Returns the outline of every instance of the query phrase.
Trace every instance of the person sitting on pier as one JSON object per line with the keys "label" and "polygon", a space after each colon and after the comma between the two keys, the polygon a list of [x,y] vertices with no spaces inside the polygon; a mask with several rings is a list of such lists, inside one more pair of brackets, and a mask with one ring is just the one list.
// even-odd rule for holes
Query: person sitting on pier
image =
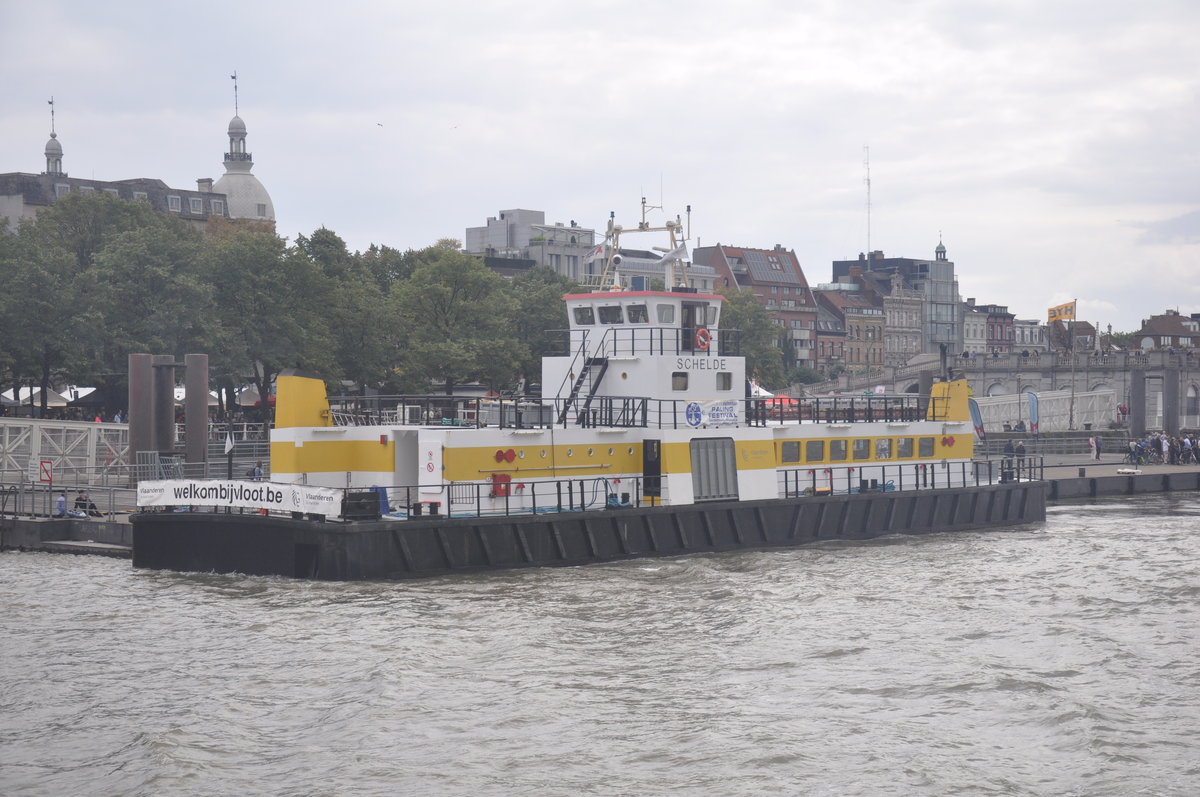
{"label": "person sitting on pier", "polygon": [[52,517],[59,518],[87,518],[86,513],[67,508],[67,499],[66,492],[64,489],[55,500],[54,508],[52,513]]}
{"label": "person sitting on pier", "polygon": [[80,490],[74,502],[74,510],[82,515],[87,516],[98,517],[102,516],[95,503],[90,500],[86,491]]}

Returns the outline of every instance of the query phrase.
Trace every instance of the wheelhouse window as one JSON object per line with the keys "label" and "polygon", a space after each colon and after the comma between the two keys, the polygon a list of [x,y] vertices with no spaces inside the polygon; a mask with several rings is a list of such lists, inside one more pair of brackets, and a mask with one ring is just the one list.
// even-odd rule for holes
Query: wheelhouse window
{"label": "wheelhouse window", "polygon": [[593,308],[589,306],[583,307],[575,307],[573,310],[575,323],[579,325],[594,325],[595,323]]}
{"label": "wheelhouse window", "polygon": [[675,320],[675,306],[672,304],[661,304],[657,306],[657,321],[661,324],[674,324]]}
{"label": "wheelhouse window", "polygon": [[619,324],[623,323],[622,307],[618,306],[603,306],[598,309],[599,320],[601,324]]}
{"label": "wheelhouse window", "polygon": [[631,305],[627,307],[627,321],[632,324],[649,323],[649,318],[648,310],[646,305]]}
{"label": "wheelhouse window", "polygon": [[719,391],[727,391],[732,390],[732,373],[724,372],[718,372],[716,375],[716,389]]}
{"label": "wheelhouse window", "polygon": [[672,372],[672,391],[686,391],[688,388],[688,372]]}

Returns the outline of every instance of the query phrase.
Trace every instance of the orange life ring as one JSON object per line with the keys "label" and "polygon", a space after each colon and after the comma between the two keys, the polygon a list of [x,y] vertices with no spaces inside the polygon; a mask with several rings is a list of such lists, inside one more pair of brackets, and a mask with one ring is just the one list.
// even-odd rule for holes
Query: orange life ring
{"label": "orange life ring", "polygon": [[695,337],[695,343],[697,348],[703,351],[708,350],[711,340],[711,336],[707,328],[700,327],[696,330]]}

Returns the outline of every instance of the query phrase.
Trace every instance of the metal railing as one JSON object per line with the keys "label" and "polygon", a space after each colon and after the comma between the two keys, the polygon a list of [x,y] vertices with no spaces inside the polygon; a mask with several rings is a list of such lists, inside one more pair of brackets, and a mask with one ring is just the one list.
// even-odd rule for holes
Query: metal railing
{"label": "metal railing", "polygon": [[[136,490],[125,487],[106,487],[98,488],[93,485],[70,483],[47,484],[24,482],[0,482],[0,517],[17,518],[52,518],[57,517],[84,518],[99,522],[112,522],[137,510]],[[68,514],[64,516],[55,516],[55,503],[58,497],[65,494]],[[86,503],[81,512],[75,508],[75,502],[81,492],[86,494]]]}
{"label": "metal railing", "polygon": [[[488,481],[443,484],[332,488],[341,495],[339,514],[324,516],[292,511],[202,506],[155,507],[142,511],[260,514],[337,523],[385,519],[401,520],[499,517],[578,512],[671,504],[646,495],[647,483],[660,484],[639,475],[619,478],[593,477],[498,484]],[[802,467],[778,471],[778,498],[791,499],[825,495],[899,491],[909,492],[980,486],[1020,481],[1038,481],[1045,478],[1044,464],[1039,456],[1021,459],[940,463],[917,463],[838,468]],[[701,505],[715,499],[695,499]]]}

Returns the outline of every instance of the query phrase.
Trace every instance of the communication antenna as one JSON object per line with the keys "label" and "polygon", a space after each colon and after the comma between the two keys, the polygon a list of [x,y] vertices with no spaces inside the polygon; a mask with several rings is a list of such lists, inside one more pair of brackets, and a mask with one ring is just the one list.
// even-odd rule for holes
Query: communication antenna
{"label": "communication antenna", "polygon": [[869,145],[864,145],[863,149],[864,153],[864,166],[865,174],[864,181],[866,188],[866,230],[867,254],[869,259],[871,251],[871,183],[870,172],[869,149]]}
{"label": "communication antenna", "polygon": [[50,106],[51,122],[51,135],[54,136],[56,135],[55,128],[55,120],[54,99],[52,95],[48,102]]}
{"label": "communication antenna", "polygon": [[238,106],[238,86],[237,82],[238,78],[236,70],[230,77],[234,82],[235,110],[235,116],[239,115]]}

